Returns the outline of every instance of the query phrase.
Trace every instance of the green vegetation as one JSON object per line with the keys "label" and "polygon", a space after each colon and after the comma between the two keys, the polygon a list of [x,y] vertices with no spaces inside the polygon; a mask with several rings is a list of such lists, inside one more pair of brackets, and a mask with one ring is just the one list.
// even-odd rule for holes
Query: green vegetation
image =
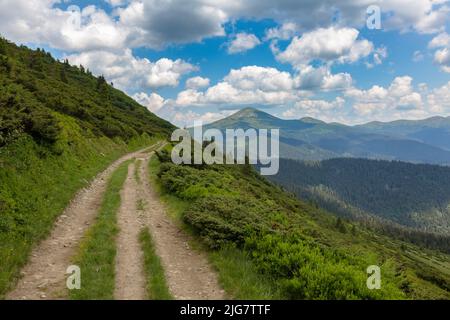
{"label": "green vegetation", "polygon": [[[230,297],[237,299],[248,299],[252,300],[267,299],[280,299],[281,297],[274,282],[259,274],[255,265],[247,253],[232,246],[225,246],[218,250],[213,250],[194,239],[190,246],[196,249],[208,252],[210,261],[218,272],[221,285]],[[184,212],[192,205],[189,202],[179,198],[172,194],[165,191],[158,176],[160,168],[160,162],[155,155],[149,162],[149,170],[150,178],[157,190],[168,211],[169,215],[176,224],[186,232],[193,234],[195,232],[192,227],[183,221]]]}
{"label": "green vegetation", "polygon": [[168,132],[174,128],[171,124],[159,118],[120,91],[107,84],[103,77],[95,78],[83,67],[70,66],[67,61],[63,63],[57,61],[48,53],[42,50],[32,51],[24,47],[19,47],[0,38],[0,43],[3,48],[0,58],[7,64],[8,70],[0,72],[0,147],[15,139],[24,131],[40,143],[51,143],[55,142],[61,129],[58,120],[55,116],[55,112],[73,117],[83,130],[90,131],[97,136],[105,136],[111,138],[120,138],[126,142],[145,133],[151,136],[160,135],[167,136]]}
{"label": "green vegetation", "polygon": [[254,300],[282,299],[282,297],[274,281],[270,278],[265,277],[259,273],[257,267],[247,252],[238,249],[232,246],[225,246],[218,250],[210,250],[210,260],[218,272],[219,276],[219,280],[222,286],[229,296],[235,299]]}
{"label": "green vegetation", "polygon": [[[161,191],[178,198],[178,215],[192,231],[199,236],[203,244],[209,248],[211,259],[218,270],[222,284],[229,294],[241,298],[342,299],[446,299],[450,298],[450,272],[444,268],[449,265],[450,257],[440,253],[420,249],[412,245],[383,236],[362,227],[334,217],[327,212],[298,200],[262,178],[248,166],[229,165],[197,166],[176,166],[170,162],[170,150],[166,149],[156,154],[159,160],[153,160],[150,166],[151,170],[158,169],[157,178],[161,185]],[[369,265],[381,266],[383,284],[381,290],[369,290],[366,286],[367,275],[366,270]],[[242,272],[238,272],[239,268],[246,272],[246,281],[242,282]],[[261,291],[255,287],[264,279]],[[227,255],[233,262],[241,260],[237,263],[227,262]],[[399,248],[403,245],[403,253]]]}
{"label": "green vegetation", "polygon": [[[223,130],[230,128],[280,128],[280,155],[281,159],[279,175],[269,178],[283,186],[303,199],[307,199],[332,212],[347,218],[357,218],[378,231],[418,245],[450,253],[450,240],[448,236],[450,231],[450,169],[446,166],[412,164],[419,163],[446,164],[450,163],[450,118],[436,117],[415,121],[400,120],[387,123],[375,122],[357,126],[349,126],[336,123],[328,123],[308,117],[296,120],[283,120],[256,109],[246,108],[226,118],[207,125],[204,129],[213,128]],[[370,161],[365,158],[384,159],[390,161]],[[407,163],[389,160],[409,161],[414,163]],[[308,162],[296,162],[297,159]]]}
{"label": "green vegetation", "polygon": [[162,267],[160,259],[155,250],[155,245],[153,241],[152,237],[147,228],[146,228],[141,231],[140,236],[140,240],[142,248],[144,255],[144,263],[145,271],[147,278],[147,292],[149,299],[156,300],[172,300],[173,298],[168,288],[163,267]]}
{"label": "green vegetation", "polygon": [[144,211],[146,207],[146,203],[143,199],[139,199],[137,202],[136,206],[138,211]]}
{"label": "green vegetation", "polygon": [[136,160],[135,164],[134,173],[135,179],[138,184],[142,183],[141,182],[139,171],[141,167],[142,163],[142,161],[140,160]]}
{"label": "green vegetation", "polygon": [[167,137],[172,128],[170,124],[160,119],[119,91],[94,77],[86,70],[58,62],[42,50],[33,51],[23,47],[18,47],[0,38],[0,266],[0,299],[11,288],[17,279],[20,268],[26,263],[32,246],[47,236],[56,218],[61,213],[78,190],[88,185],[89,181],[121,155],[155,143]]}
{"label": "green vegetation", "polygon": [[[61,154],[56,154],[50,151],[48,147],[37,144],[33,139],[25,135],[0,149],[0,297],[7,291],[17,277],[19,269],[25,264],[33,244],[42,239],[49,233],[56,218],[61,213],[78,190],[88,185],[89,181],[99,172],[103,170],[114,160],[123,154],[135,149],[128,146],[124,143],[115,142],[105,137],[88,139],[81,135],[81,130],[73,120],[65,116],[60,116],[63,132],[61,139],[56,144],[64,150]],[[150,144],[153,140],[147,137],[135,141],[135,146]],[[70,146],[62,140],[64,136],[70,137]]]}
{"label": "green vegetation", "polygon": [[74,260],[74,264],[79,266],[81,270],[81,289],[77,290],[71,290],[69,294],[70,298],[76,300],[95,300],[106,299],[110,300],[114,298],[115,278],[115,267],[116,245],[115,238],[118,231],[117,222],[117,212],[121,203],[120,191],[127,176],[131,160],[122,164],[112,175],[108,183],[104,196],[100,210],[95,223],[88,232],[80,247],[80,252]]}

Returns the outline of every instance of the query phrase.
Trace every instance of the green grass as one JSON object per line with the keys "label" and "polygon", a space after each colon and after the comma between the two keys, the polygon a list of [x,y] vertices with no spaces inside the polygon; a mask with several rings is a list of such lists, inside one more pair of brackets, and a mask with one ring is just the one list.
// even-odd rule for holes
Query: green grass
{"label": "green grass", "polygon": [[121,203],[120,191],[127,176],[128,171],[128,167],[132,160],[122,164],[112,175],[108,183],[100,211],[95,223],[88,232],[87,236],[82,242],[78,256],[74,259],[74,264],[79,266],[81,270],[81,290],[71,290],[69,294],[70,298],[76,300],[90,300],[113,299],[115,284],[115,266],[116,246],[115,239],[118,231],[117,222],[117,212]]}
{"label": "green grass", "polygon": [[63,211],[78,190],[87,186],[93,177],[122,155],[166,138],[175,127],[151,113],[125,94],[107,84],[102,77],[98,79],[82,67],[74,67],[59,62],[42,50],[31,50],[0,38],[0,59],[7,64],[0,67],[0,300],[15,284],[19,276],[19,271],[27,262],[32,248],[49,234],[56,219]]}
{"label": "green grass", "polygon": [[20,268],[25,265],[33,245],[46,237],[51,230],[55,220],[63,211],[78,190],[87,186],[94,176],[105,169],[111,162],[128,152],[133,151],[156,142],[158,138],[151,138],[147,135],[135,138],[127,144],[120,139],[111,139],[104,137],[96,137],[82,129],[75,120],[68,116],[55,114],[61,128],[57,142],[51,146],[39,144],[27,135],[23,135],[13,142],[0,148],[0,299],[4,297],[5,293],[13,287],[18,278]]}
{"label": "green grass", "polygon": [[144,211],[146,207],[146,201],[142,199],[138,199],[140,200],[137,200],[136,206],[138,211]]}
{"label": "green grass", "polygon": [[144,228],[140,233],[139,237],[144,255],[144,262],[145,272],[147,280],[147,294],[149,299],[154,300],[172,300],[173,298],[168,288],[163,267],[162,267],[160,259],[155,250],[155,245],[151,235],[148,229]]}
{"label": "green grass", "polygon": [[137,159],[135,163],[134,173],[135,179],[138,184],[141,184],[140,171],[140,169],[142,164],[142,160]]}
{"label": "green grass", "polygon": [[188,202],[184,201],[177,197],[169,193],[164,192],[162,188],[161,184],[157,176],[158,170],[159,172],[160,163],[156,156],[151,156],[149,163],[149,170],[150,180],[158,193],[161,199],[164,203],[167,209],[168,214],[172,219],[178,226],[183,228],[187,228],[187,225],[183,223],[182,218],[182,213],[188,208],[189,204]]}
{"label": "green grass", "polygon": [[241,300],[260,300],[283,299],[279,289],[274,281],[259,274],[256,267],[247,254],[241,250],[231,247],[226,247],[216,251],[209,251],[210,260],[217,271],[219,276],[219,282],[230,297]]}

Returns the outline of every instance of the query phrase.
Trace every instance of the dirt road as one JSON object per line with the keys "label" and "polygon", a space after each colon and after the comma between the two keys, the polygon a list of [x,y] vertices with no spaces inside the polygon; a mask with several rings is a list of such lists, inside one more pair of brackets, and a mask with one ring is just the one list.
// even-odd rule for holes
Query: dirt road
{"label": "dirt road", "polygon": [[66,298],[66,271],[76,251],[83,236],[96,217],[99,209],[109,176],[123,162],[136,157],[141,151],[127,154],[116,161],[94,179],[89,186],[79,191],[69,205],[56,221],[53,229],[48,238],[44,240],[33,249],[28,263],[21,271],[22,276],[13,290],[6,295],[6,299],[31,299],[35,300],[42,299],[62,299]]}
{"label": "dirt road", "polygon": [[142,300],[146,298],[146,282],[143,269],[143,255],[139,241],[139,234],[144,225],[144,217],[137,207],[137,182],[134,175],[135,165],[131,164],[128,169],[128,175],[121,192],[121,206],[118,213],[118,219],[119,233],[117,239],[117,254],[116,258],[115,287],[114,297],[119,300]]}
{"label": "dirt road", "polygon": [[216,274],[209,264],[205,255],[189,247],[190,237],[184,232],[169,218],[163,205],[149,180],[148,163],[151,154],[143,157],[143,164],[140,169],[141,173],[141,177],[145,177],[142,184],[142,195],[147,203],[147,222],[151,233],[156,244],[156,250],[161,259],[171,293],[177,299],[224,299],[224,292],[219,285]]}
{"label": "dirt road", "polygon": [[[166,274],[169,290],[176,299],[224,299],[224,292],[218,284],[217,276],[204,254],[192,249],[189,245],[191,238],[176,225],[168,216],[164,207],[149,180],[148,163],[152,154],[145,149],[122,157],[95,178],[89,186],[79,192],[57,220],[49,237],[43,241],[33,250],[28,263],[21,272],[22,276],[15,289],[7,294],[6,299],[67,299],[66,278],[66,271],[78,249],[83,236],[94,221],[100,207],[107,182],[112,172],[123,162],[135,158],[140,159],[142,163],[138,170],[140,182],[136,181],[135,164],[130,165],[127,178],[121,192],[121,206],[117,214],[118,224],[120,230],[117,239],[116,274],[114,295],[116,299],[129,299],[138,300],[146,298],[146,277],[143,270],[143,255],[138,238],[140,230],[145,226],[150,230]],[[145,203],[142,208],[138,208],[138,202]]]}

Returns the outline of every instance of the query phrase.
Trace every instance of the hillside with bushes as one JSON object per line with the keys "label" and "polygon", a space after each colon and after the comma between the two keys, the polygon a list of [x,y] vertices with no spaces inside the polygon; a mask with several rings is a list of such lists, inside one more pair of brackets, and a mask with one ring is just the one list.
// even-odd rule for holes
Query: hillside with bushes
{"label": "hillside with bushes", "polygon": [[[240,292],[239,284],[242,273],[227,272],[227,263],[223,261],[237,256],[244,257],[245,263],[241,259],[239,265],[249,265],[272,286],[270,297],[298,299],[448,299],[450,295],[450,257],[445,254],[428,250],[378,234],[362,226],[337,218],[324,210],[296,199],[257,174],[250,165],[189,165],[175,166],[170,159],[170,148],[158,153],[157,163],[153,163],[163,193],[177,199],[181,219],[214,255],[224,256],[228,252],[234,253],[216,265],[228,290]],[[383,283],[381,290],[369,290],[366,285],[367,275],[366,270],[369,265],[381,266]]]}

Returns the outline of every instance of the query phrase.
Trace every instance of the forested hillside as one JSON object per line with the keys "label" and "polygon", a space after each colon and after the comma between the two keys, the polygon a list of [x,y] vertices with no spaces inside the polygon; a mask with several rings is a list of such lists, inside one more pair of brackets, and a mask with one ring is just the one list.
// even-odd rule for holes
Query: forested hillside
{"label": "forested hillside", "polygon": [[97,78],[82,67],[71,66],[66,62],[59,62],[42,50],[31,51],[25,47],[19,47],[0,38],[0,298],[18,275],[18,270],[25,262],[33,244],[47,235],[55,219],[64,209],[77,190],[87,185],[90,179],[122,154],[148,145],[154,141],[168,136],[174,126],[157,117],[120,91],[115,89],[101,77]]}
{"label": "forested hillside", "polygon": [[[158,153],[158,159],[154,164],[163,192],[171,196],[171,202],[176,202],[182,219],[215,255],[222,257],[216,265],[224,286],[239,293],[244,284],[241,272],[232,271],[244,265],[264,276],[264,283],[273,285],[270,291],[278,298],[305,299],[331,299],[450,298],[450,259],[448,255],[428,250],[378,234],[364,227],[347,222],[319,208],[296,199],[260,176],[248,165],[174,165],[170,159],[170,148]],[[383,277],[381,290],[369,290],[366,286],[367,275],[366,270],[369,265],[381,266]]]}
{"label": "forested hillside", "polygon": [[450,168],[442,166],[415,164],[393,161],[339,158],[315,162],[306,162],[281,159],[280,170],[277,175],[269,178],[303,198],[312,200],[332,211],[348,217],[360,218],[369,215],[373,215],[392,222],[422,231],[450,235]]}

